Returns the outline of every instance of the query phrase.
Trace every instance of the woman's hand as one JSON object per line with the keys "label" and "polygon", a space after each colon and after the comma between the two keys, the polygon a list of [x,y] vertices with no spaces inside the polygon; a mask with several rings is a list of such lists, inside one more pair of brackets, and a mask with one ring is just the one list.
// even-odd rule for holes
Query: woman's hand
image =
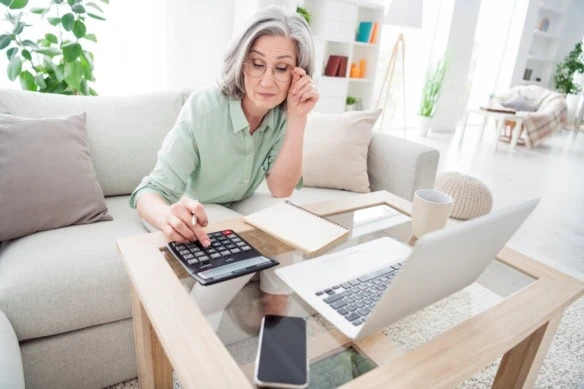
{"label": "woman's hand", "polygon": [[292,72],[292,79],[287,98],[287,106],[288,116],[305,117],[318,101],[319,95],[310,77],[306,74],[305,70],[299,67],[295,67]]}
{"label": "woman's hand", "polygon": [[[162,215],[161,221],[159,223],[159,227],[170,240],[182,243],[189,241],[199,240],[203,246],[207,247],[211,243],[203,228],[208,225],[208,219],[205,211],[202,205],[197,201],[188,197],[183,197],[180,201],[170,206],[168,212]],[[191,224],[196,218],[195,225]]]}

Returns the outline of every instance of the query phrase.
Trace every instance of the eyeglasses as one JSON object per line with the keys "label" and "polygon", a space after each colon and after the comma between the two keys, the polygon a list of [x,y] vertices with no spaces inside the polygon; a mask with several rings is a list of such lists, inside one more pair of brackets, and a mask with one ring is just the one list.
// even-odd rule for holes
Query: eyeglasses
{"label": "eyeglasses", "polygon": [[256,62],[253,61],[249,62],[244,62],[244,68],[247,74],[252,77],[257,78],[262,77],[265,73],[268,68],[272,68],[272,73],[275,79],[281,82],[289,82],[292,77],[292,67],[288,65],[269,66],[261,62]]}

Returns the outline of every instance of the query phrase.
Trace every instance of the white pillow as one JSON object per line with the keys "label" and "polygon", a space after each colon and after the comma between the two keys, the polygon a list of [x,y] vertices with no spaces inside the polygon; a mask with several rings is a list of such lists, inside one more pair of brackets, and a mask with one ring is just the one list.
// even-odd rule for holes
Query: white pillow
{"label": "white pillow", "polygon": [[381,112],[381,108],[373,111],[355,111],[338,114],[329,114],[314,112],[309,114],[304,136],[303,161],[302,173],[304,186],[308,186],[341,189],[362,193],[370,192],[370,187],[367,169],[367,158],[369,145],[373,136],[372,129]]}

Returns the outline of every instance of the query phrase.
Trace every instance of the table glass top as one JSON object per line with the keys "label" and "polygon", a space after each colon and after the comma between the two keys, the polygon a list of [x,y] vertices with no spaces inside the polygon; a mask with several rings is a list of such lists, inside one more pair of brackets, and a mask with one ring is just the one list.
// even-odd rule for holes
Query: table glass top
{"label": "table glass top", "polygon": [[[507,296],[528,285],[534,279],[494,259],[476,281],[469,286],[415,313],[387,326],[377,338],[391,346],[375,349],[357,345],[351,346],[343,341],[331,342],[330,332],[335,328],[325,320],[282,283],[272,269],[234,287],[233,297],[224,310],[215,310],[210,302],[231,286],[224,283],[209,287],[195,286],[191,294],[217,331],[219,337],[233,357],[248,376],[253,376],[253,365],[257,352],[260,323],[264,314],[278,314],[306,318],[309,338],[310,378],[311,387],[324,388],[335,387],[388,361],[392,357],[426,342],[470,318],[495,305]],[[409,243],[411,236],[410,218],[387,205],[381,205],[355,211],[338,214],[327,218],[350,229],[350,234],[346,239],[330,248],[325,254],[337,252],[359,244],[383,237],[390,237],[405,244]],[[310,259],[298,250],[271,256],[284,266]]]}

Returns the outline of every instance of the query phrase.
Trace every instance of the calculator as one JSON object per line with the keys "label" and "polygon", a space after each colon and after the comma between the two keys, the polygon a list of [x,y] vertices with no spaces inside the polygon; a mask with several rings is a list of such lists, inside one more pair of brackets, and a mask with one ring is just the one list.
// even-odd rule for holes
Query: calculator
{"label": "calculator", "polygon": [[267,269],[279,265],[279,262],[264,256],[239,235],[230,229],[208,234],[211,243],[207,248],[203,247],[199,241],[184,243],[171,242],[167,244],[168,249],[190,275],[203,285],[209,285]]}

